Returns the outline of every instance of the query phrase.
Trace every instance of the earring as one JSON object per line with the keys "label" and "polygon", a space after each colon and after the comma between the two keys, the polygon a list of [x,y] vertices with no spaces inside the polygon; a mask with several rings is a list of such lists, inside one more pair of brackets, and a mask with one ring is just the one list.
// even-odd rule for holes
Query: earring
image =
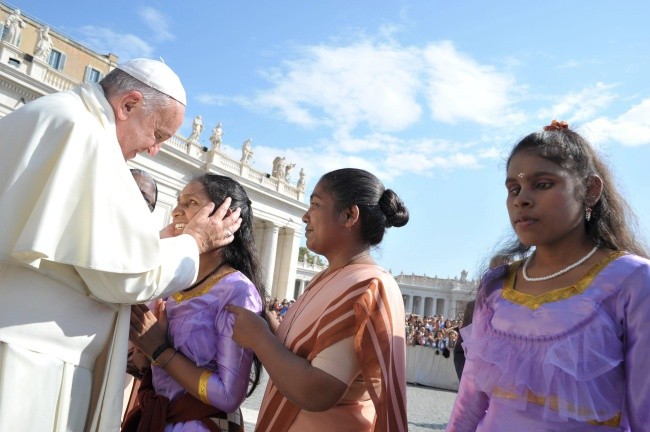
{"label": "earring", "polygon": [[590,207],[586,207],[585,212],[585,219],[588,223],[590,221],[592,214],[592,208]]}

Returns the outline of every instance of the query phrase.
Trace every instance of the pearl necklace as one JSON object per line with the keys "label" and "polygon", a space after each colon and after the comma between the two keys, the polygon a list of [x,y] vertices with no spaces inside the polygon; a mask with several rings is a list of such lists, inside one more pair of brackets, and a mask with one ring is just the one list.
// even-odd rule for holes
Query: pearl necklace
{"label": "pearl necklace", "polygon": [[527,268],[534,254],[532,254],[525,260],[522,271],[523,278],[527,281],[532,282],[544,281],[552,279],[566,273],[571,270],[575,268],[586,261],[598,250],[599,246],[597,245],[586,255],[576,262],[550,275],[541,277],[529,277],[527,273]]}

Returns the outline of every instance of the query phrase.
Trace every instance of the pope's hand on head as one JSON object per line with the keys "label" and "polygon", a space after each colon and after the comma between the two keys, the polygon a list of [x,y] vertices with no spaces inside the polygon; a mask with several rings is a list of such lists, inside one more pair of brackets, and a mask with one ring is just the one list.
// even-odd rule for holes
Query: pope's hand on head
{"label": "pope's hand on head", "polygon": [[214,204],[210,203],[197,212],[194,216],[187,224],[183,232],[191,235],[195,238],[201,254],[224,246],[232,242],[234,238],[234,233],[238,230],[242,223],[241,214],[241,209],[230,210],[231,198],[226,198],[222,204],[214,211]]}

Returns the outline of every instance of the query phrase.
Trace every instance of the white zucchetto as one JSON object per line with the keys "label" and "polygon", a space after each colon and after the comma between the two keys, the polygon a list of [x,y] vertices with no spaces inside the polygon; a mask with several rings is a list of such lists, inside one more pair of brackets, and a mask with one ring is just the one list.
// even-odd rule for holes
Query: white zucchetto
{"label": "white zucchetto", "polygon": [[179,78],[171,68],[161,61],[144,58],[135,58],[117,66],[117,68],[123,71],[147,85],[171,97],[186,106],[186,92]]}

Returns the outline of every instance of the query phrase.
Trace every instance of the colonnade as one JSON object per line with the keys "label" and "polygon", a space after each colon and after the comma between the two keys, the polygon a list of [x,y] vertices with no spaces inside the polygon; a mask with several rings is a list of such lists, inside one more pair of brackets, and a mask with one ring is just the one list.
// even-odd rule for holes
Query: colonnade
{"label": "colonnade", "polygon": [[453,297],[449,298],[434,297],[423,295],[403,294],[404,306],[406,315],[415,314],[421,317],[426,316],[442,315],[446,318],[456,318],[459,314],[463,313],[467,300],[465,299],[457,299]]}

